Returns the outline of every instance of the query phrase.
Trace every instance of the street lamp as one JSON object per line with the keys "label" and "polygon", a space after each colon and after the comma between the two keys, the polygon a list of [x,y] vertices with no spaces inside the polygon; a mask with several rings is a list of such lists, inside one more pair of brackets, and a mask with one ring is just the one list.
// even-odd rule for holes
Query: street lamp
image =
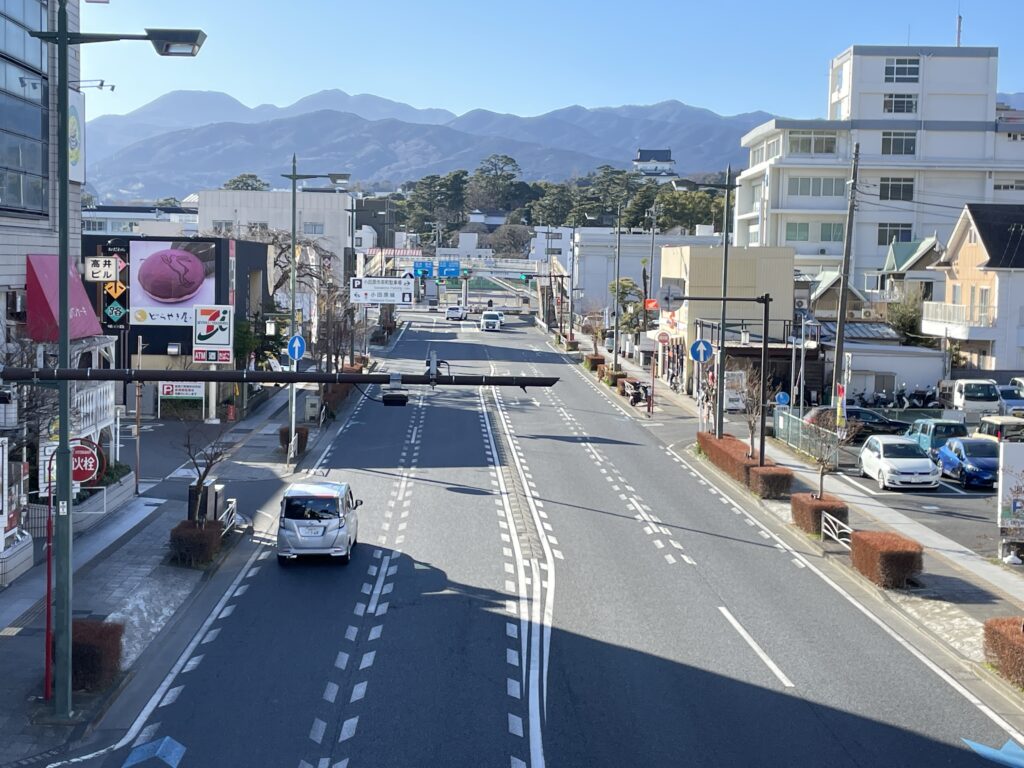
{"label": "street lamp", "polygon": [[[149,40],[161,56],[195,56],[207,37],[201,30],[149,29],[144,34],[94,33],[69,32],[66,0],[56,0],[56,31],[31,31],[30,36],[57,46],[57,135],[56,162],[58,173],[58,304],[66,309],[69,304],[70,237],[69,226],[69,47],[80,44],[126,40]],[[55,611],[55,714],[61,718],[69,718],[72,708],[71,682],[72,518],[70,447],[70,383],[66,380],[58,382],[58,446],[56,452],[58,512],[55,527],[54,549],[57,563]],[[68,312],[62,311],[59,318],[58,367],[70,367],[70,330]],[[45,695],[50,696],[48,679]]]}
{"label": "street lamp", "polygon": [[619,297],[620,285],[620,262],[621,240],[621,210],[624,203],[620,201],[617,206],[616,213],[615,271],[613,298],[615,314],[613,337],[613,372],[617,373],[619,369],[618,365],[619,343],[620,313]]}
{"label": "street lamp", "polygon": [[[293,153],[291,174],[282,174],[282,177],[291,180],[291,247],[292,251],[289,268],[290,313],[289,330],[289,354],[292,372],[297,370],[297,361],[291,354],[290,344],[297,332],[296,321],[296,276],[298,265],[298,249],[296,229],[297,215],[297,181],[311,179],[328,179],[335,185],[344,184],[350,177],[349,173],[310,174],[297,174],[297,156]],[[296,409],[296,395],[295,382],[289,383],[289,439],[286,463],[292,459],[295,453]]]}
{"label": "street lamp", "polygon": [[[715,434],[718,439],[722,437],[724,422],[725,337],[725,331],[727,311],[727,288],[729,245],[729,223],[731,208],[730,198],[731,192],[739,186],[732,183],[731,163],[727,168],[725,184],[699,183],[690,180],[678,179],[672,181],[673,188],[677,191],[695,191],[701,187],[725,190],[725,198],[723,232],[722,299],[719,332],[719,350],[718,369],[716,381],[716,421]],[[766,375],[762,370],[762,378]],[[767,334],[767,327],[763,332]]]}

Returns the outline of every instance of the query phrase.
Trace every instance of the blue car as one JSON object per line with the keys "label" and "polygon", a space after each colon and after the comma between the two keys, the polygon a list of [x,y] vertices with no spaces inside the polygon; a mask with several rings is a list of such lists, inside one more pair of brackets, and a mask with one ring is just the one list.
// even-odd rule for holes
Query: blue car
{"label": "blue car", "polygon": [[973,438],[955,438],[949,440],[938,450],[937,459],[943,474],[959,480],[961,487],[966,488],[971,485],[993,486],[997,480],[999,457],[999,443],[990,440]]}

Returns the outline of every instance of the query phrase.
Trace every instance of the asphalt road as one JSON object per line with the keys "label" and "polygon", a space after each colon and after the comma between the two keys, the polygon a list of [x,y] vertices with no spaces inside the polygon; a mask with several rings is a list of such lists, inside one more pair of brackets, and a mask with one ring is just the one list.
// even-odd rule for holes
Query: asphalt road
{"label": "asphalt road", "polygon": [[[1004,721],[988,714],[962,685],[976,688],[961,671],[949,677],[913,646],[924,642],[909,630],[875,619],[852,590],[777,536],[704,476],[678,443],[693,425],[646,421],[621,408],[523,321],[512,319],[501,333],[481,333],[473,323],[450,323],[433,313],[414,313],[392,356],[391,369],[419,373],[432,349],[453,371],[561,376],[550,390],[439,389],[414,391],[406,408],[387,408],[365,399],[312,474],[351,482],[361,506],[358,548],[350,562],[275,563],[272,547],[259,546],[205,626],[182,669],[170,677],[138,741],[171,737],[186,748],[180,766],[249,765],[349,768],[360,766],[859,766],[980,765],[961,737],[999,746],[1009,737]],[[241,492],[273,522],[277,487],[269,484]],[[100,764],[121,767],[129,753],[127,747],[107,755]]]}

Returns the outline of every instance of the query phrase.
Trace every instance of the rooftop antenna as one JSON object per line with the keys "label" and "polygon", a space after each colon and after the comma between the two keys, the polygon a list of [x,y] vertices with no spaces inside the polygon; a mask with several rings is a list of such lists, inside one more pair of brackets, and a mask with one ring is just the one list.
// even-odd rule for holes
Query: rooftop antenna
{"label": "rooftop antenna", "polygon": [[956,33],[956,47],[961,47],[962,30],[963,22],[963,18],[960,12],[960,7],[958,2],[957,24]]}

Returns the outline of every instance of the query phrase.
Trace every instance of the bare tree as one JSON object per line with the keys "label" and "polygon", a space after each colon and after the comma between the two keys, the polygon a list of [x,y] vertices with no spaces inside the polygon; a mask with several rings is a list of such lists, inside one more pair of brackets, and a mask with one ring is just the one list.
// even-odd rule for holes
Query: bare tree
{"label": "bare tree", "polygon": [[[271,296],[287,286],[289,282],[293,265],[295,261],[290,231],[269,228],[261,226],[249,226],[245,235],[247,239],[268,244],[273,248],[273,273],[270,280]],[[312,250],[315,258],[308,260],[299,259],[296,268],[296,281],[310,290],[314,290],[319,281],[331,273],[330,263],[338,255],[326,248],[320,240],[297,234],[295,244],[302,248]],[[213,232],[205,235],[215,236]]]}
{"label": "bare tree", "polygon": [[224,435],[223,429],[209,442],[202,436],[198,434],[198,424],[194,424],[186,431],[183,448],[188,460],[197,476],[196,483],[198,490],[195,496],[194,506],[188,510],[188,519],[205,522],[205,513],[201,513],[203,496],[202,489],[217,465],[227,458],[228,448],[223,439]]}
{"label": "bare tree", "polygon": [[[743,359],[731,366],[730,371],[738,371],[744,374],[744,381],[739,393],[743,408],[742,417],[748,428],[749,436],[749,451],[748,458],[752,458],[755,454],[755,434],[759,432],[761,413],[766,404],[761,398],[761,368],[748,359]],[[779,391],[780,387],[768,385],[765,394],[766,400],[771,401]],[[763,454],[764,445],[759,446]]]}
{"label": "bare tree", "polygon": [[821,498],[824,492],[824,476],[838,465],[839,450],[854,441],[861,428],[861,422],[847,420],[845,427],[838,428],[836,409],[831,408],[821,412],[813,424],[802,423],[801,450],[810,456],[818,467],[819,479],[817,498]]}

